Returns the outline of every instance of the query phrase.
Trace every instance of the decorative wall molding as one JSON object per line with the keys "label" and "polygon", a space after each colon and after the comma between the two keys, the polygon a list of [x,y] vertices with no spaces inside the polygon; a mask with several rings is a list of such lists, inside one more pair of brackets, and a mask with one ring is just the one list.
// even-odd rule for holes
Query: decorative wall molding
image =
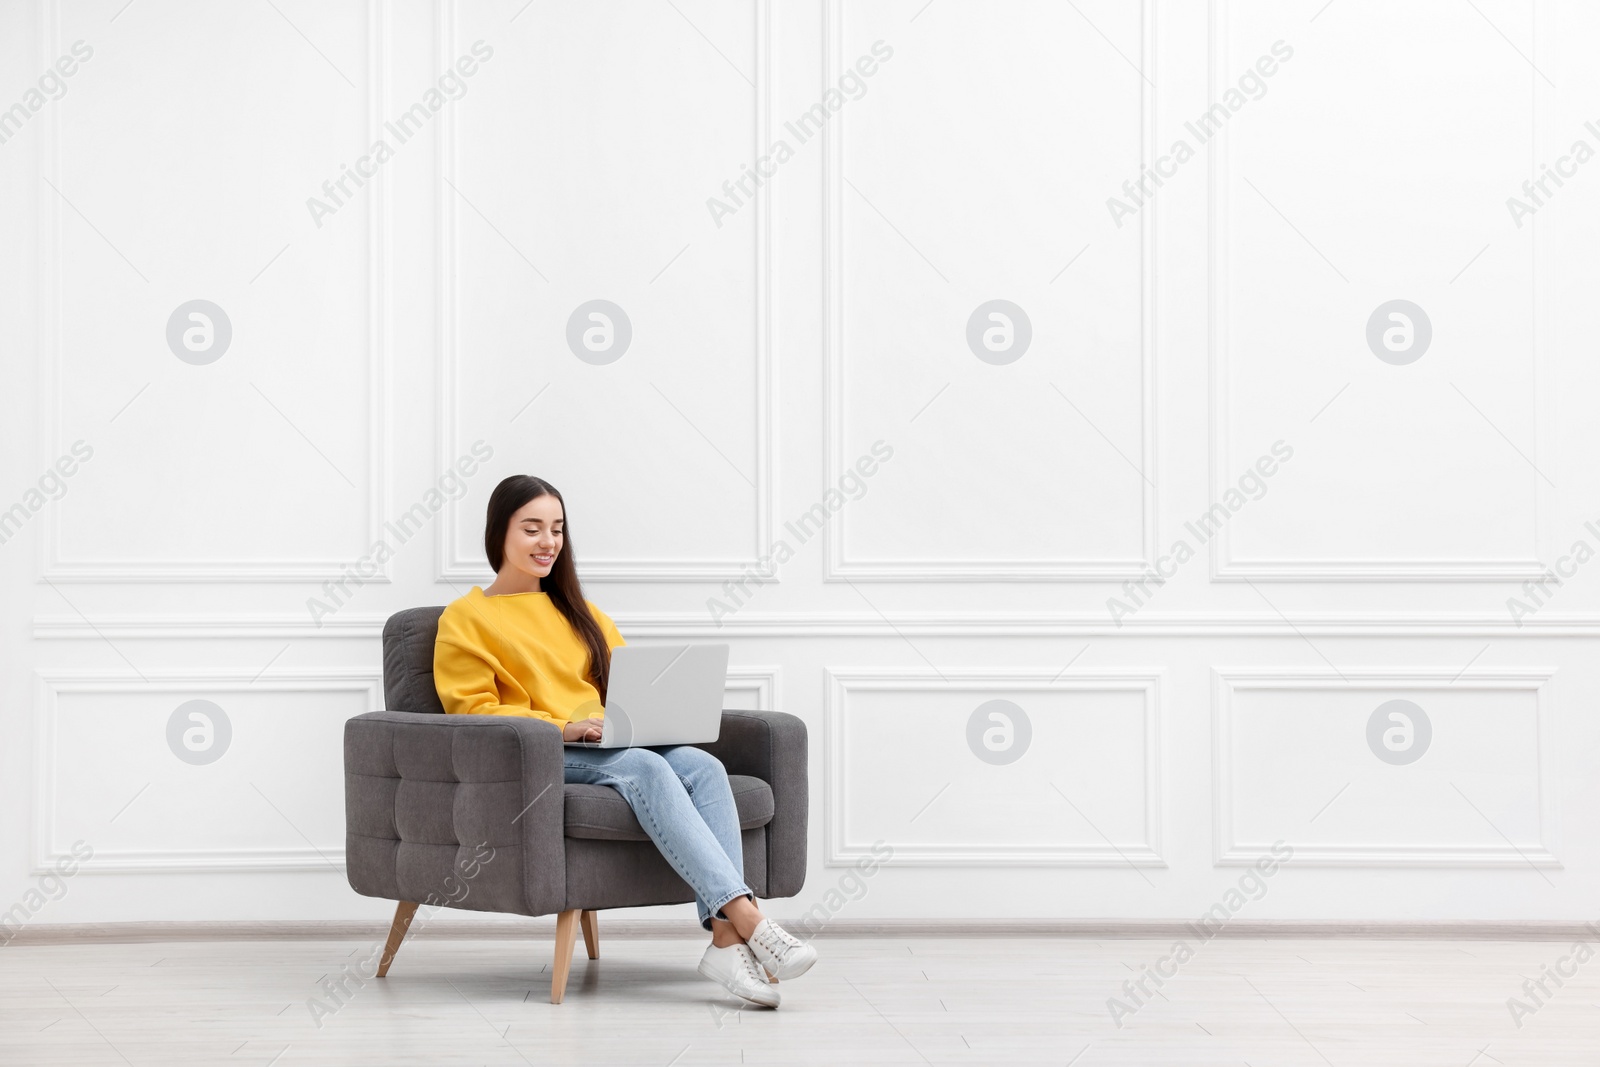
{"label": "decorative wall molding", "polygon": [[[792,637],[798,638],[927,636],[965,638],[1004,637],[1177,637],[1524,638],[1571,637],[1600,638],[1600,613],[1538,614],[1514,623],[1507,616],[1490,614],[1314,613],[1287,614],[1142,612],[1113,625],[1103,614],[1043,612],[982,613],[920,612],[883,613],[745,612],[713,622],[704,613],[616,612],[611,615],[627,639],[666,638]],[[304,615],[187,615],[139,613],[35,616],[31,636],[37,640],[190,639],[374,639],[380,637],[387,615],[343,613],[327,618],[320,628]]]}
{"label": "decorative wall molding", "polygon": [[[847,557],[844,511],[831,513],[824,528],[824,581],[953,582],[1107,581],[1141,577],[1150,571],[1158,552],[1157,514],[1156,309],[1156,228],[1154,212],[1144,211],[1138,219],[1142,252],[1141,319],[1143,435],[1139,467],[1145,479],[1142,489],[1142,557],[1137,559],[1069,558],[1021,562],[958,558],[939,560],[853,560]],[[830,484],[849,463],[844,415],[846,353],[844,319],[845,308],[843,198],[844,166],[843,145],[844,115],[828,123],[824,145],[824,331],[826,351],[823,397],[825,420],[822,484]],[[826,0],[823,25],[824,71],[842,70],[847,61],[843,46],[844,0]],[[1141,171],[1156,156],[1156,105],[1152,85],[1141,85]],[[1142,70],[1155,70],[1155,0],[1140,0]]]}
{"label": "decorative wall molding", "polygon": [[1213,803],[1215,858],[1220,866],[1250,866],[1271,848],[1272,842],[1240,842],[1235,831],[1233,795],[1235,768],[1231,754],[1233,730],[1233,693],[1245,689],[1285,689],[1346,691],[1363,690],[1391,692],[1415,689],[1462,691],[1523,691],[1535,694],[1538,735],[1538,797],[1540,840],[1537,846],[1520,848],[1494,831],[1485,835],[1499,838],[1488,845],[1463,846],[1440,843],[1404,846],[1381,842],[1334,845],[1286,841],[1293,849],[1292,866],[1361,868],[1382,867],[1562,868],[1554,850],[1557,807],[1554,785],[1554,748],[1546,686],[1557,668],[1439,670],[1433,667],[1343,670],[1339,673],[1291,668],[1213,668]]}
{"label": "decorative wall molding", "polygon": [[[1537,558],[1388,559],[1324,558],[1247,560],[1235,557],[1231,552],[1230,523],[1223,522],[1209,544],[1211,577],[1218,582],[1518,582],[1544,574],[1548,566]],[[1209,230],[1210,324],[1208,366],[1211,437],[1208,498],[1215,503],[1239,473],[1228,454],[1229,290],[1228,213],[1232,131],[1226,124],[1217,133],[1209,153]],[[1211,0],[1209,45],[1210,103],[1214,107],[1236,68],[1227,44],[1231,0]],[[1536,433],[1535,456],[1548,456],[1552,453],[1554,411],[1546,390],[1540,389],[1540,352],[1532,337],[1533,393]],[[1539,548],[1546,548],[1545,522],[1555,507],[1553,492],[1536,473],[1530,472],[1536,492],[1534,536]],[[1537,295],[1543,273],[1536,244],[1532,267],[1533,308],[1536,321],[1539,316]],[[1529,158],[1529,173],[1538,173],[1538,158]],[[1537,102],[1529,133],[1537,131]]]}
{"label": "decorative wall molding", "polygon": [[[781,176],[773,176],[754,197],[756,239],[753,260],[755,266],[756,464],[755,553],[747,559],[690,560],[647,556],[606,559],[585,555],[584,579],[592,582],[673,583],[735,579],[759,570],[777,527],[778,430],[776,337],[777,305],[777,232],[772,223],[771,201],[781,186]],[[456,204],[447,184],[458,175],[457,131],[454,115],[441,112],[437,161],[439,278],[439,353],[435,416],[439,432],[436,448],[436,467],[446,469],[457,449],[458,267]],[[773,40],[774,0],[753,0],[756,14],[755,69],[755,126],[752,132],[753,157],[764,154],[771,142],[778,59]],[[492,577],[487,562],[473,554],[462,554],[455,536],[458,501],[449,499],[439,515],[438,583],[481,582]],[[457,0],[437,0],[437,59],[441,69],[454,60]]]}
{"label": "decorative wall molding", "polygon": [[1091,845],[992,845],[976,842],[935,845],[888,842],[895,852],[880,865],[926,867],[1097,867],[1166,868],[1161,852],[1162,824],[1162,741],[1161,672],[1109,669],[1066,673],[1058,669],[949,670],[941,671],[825,667],[823,821],[825,866],[849,865],[864,857],[876,857],[870,844],[847,840],[845,817],[849,804],[845,776],[849,751],[846,712],[851,693],[864,691],[915,692],[970,692],[984,696],[1026,692],[1136,692],[1144,695],[1144,841],[1130,844],[1098,843]]}
{"label": "decorative wall molding", "polygon": [[226,614],[182,615],[150,613],[80,616],[35,616],[31,636],[36,640],[96,640],[145,639],[156,640],[275,639],[379,639],[388,616],[339,612],[315,624],[306,614]]}
{"label": "decorative wall molding", "polygon": [[[368,238],[366,254],[367,303],[368,439],[367,531],[364,544],[352,547],[350,556],[337,559],[256,558],[225,560],[62,560],[58,509],[46,507],[41,514],[36,553],[38,582],[117,584],[246,582],[251,583],[317,582],[344,577],[350,565],[373,543],[382,539],[389,498],[390,439],[388,383],[390,282],[389,253],[393,243],[388,175],[380,171],[371,181],[365,211]],[[54,196],[40,200],[35,272],[39,281],[38,326],[38,379],[45,394],[39,420],[39,455],[50,458],[67,452],[60,442],[61,378],[61,206]],[[385,3],[364,0],[366,33],[365,121],[369,144],[378,139],[388,88],[389,45]],[[42,121],[36,155],[37,175],[60,187],[60,128],[62,108],[56,107]],[[59,53],[59,0],[38,0],[40,70],[47,68]],[[371,561],[376,573],[360,579],[367,584],[388,584],[391,579],[387,561]]]}
{"label": "decorative wall molding", "polygon": [[1349,559],[1326,559],[1301,562],[1257,560],[1249,561],[1229,561],[1223,556],[1226,526],[1212,538],[1212,559],[1222,559],[1213,566],[1212,580],[1220,582],[1248,582],[1252,581],[1369,583],[1374,582],[1452,582],[1457,583],[1520,582],[1543,575],[1549,567],[1540,560],[1461,559],[1457,560]]}
{"label": "decorative wall molding", "polygon": [[[34,811],[30,873],[39,875],[70,854],[57,843],[55,820],[57,788],[55,772],[59,696],[64,693],[122,694],[160,692],[211,694],[222,692],[366,692],[369,711],[383,708],[381,675],[376,671],[329,668],[313,668],[265,673],[242,670],[146,670],[36,669],[33,717],[34,749]],[[310,845],[271,849],[95,849],[93,857],[81,864],[81,873],[173,872],[178,873],[296,871],[343,872],[343,841],[336,846],[320,850]],[[334,781],[326,785],[333,795],[341,792],[342,784]]]}
{"label": "decorative wall molding", "polygon": [[779,705],[781,690],[780,682],[781,668],[775,665],[763,666],[752,666],[730,665],[728,669],[728,688],[752,691],[750,710],[769,711],[781,710]]}

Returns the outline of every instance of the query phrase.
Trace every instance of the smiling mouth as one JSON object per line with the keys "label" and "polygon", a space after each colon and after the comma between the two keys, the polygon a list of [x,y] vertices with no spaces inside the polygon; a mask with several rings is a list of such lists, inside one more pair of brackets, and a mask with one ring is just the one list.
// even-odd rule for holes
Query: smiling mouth
{"label": "smiling mouth", "polygon": [[543,556],[536,554],[532,556],[536,563],[542,566],[547,565],[553,562],[554,554]]}

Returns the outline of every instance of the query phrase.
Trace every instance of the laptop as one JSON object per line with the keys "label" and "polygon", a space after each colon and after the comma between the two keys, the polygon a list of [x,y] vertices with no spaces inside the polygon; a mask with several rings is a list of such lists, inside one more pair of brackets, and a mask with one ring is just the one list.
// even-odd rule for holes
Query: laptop
{"label": "laptop", "polygon": [[567,742],[571,746],[603,749],[705,743],[719,739],[730,648],[729,644],[697,644],[693,645],[624,645],[612,649],[601,741]]}

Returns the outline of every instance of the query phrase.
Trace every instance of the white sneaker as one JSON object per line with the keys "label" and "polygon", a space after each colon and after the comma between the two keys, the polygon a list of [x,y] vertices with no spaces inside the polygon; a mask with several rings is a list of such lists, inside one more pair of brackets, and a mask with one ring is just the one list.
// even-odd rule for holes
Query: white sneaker
{"label": "white sneaker", "polygon": [[724,947],[708,946],[697,969],[700,974],[718,983],[735,996],[755,1004],[774,1008],[778,1007],[780,1000],[779,992],[771,986],[750,948],[742,943]]}
{"label": "white sneaker", "polygon": [[810,944],[802,942],[767,917],[755,929],[746,943],[756,959],[775,980],[784,980],[797,977],[808,971],[818,958],[818,953]]}

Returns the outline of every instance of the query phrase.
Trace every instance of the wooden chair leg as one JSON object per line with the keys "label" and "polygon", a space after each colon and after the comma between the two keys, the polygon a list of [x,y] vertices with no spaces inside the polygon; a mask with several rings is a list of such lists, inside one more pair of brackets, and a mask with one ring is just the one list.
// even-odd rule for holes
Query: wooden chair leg
{"label": "wooden chair leg", "polygon": [[418,902],[398,902],[391,928],[376,973],[376,977],[385,977],[403,939],[406,934],[418,908]]}
{"label": "wooden chair leg", "polygon": [[583,910],[581,914],[580,920],[587,953],[589,959],[598,959],[598,941],[597,912],[593,910]]}
{"label": "wooden chair leg", "polygon": [[556,931],[551,992],[551,1004],[560,1004],[564,996],[575,946],[580,914],[579,909],[570,909],[558,913]]}

